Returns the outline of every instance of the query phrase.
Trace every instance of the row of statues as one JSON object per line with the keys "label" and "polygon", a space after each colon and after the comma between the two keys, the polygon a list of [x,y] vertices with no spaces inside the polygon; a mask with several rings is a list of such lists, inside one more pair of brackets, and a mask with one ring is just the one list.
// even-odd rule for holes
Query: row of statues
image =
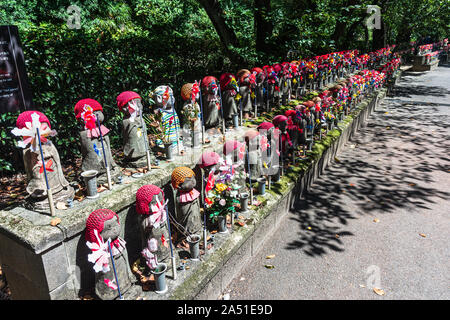
{"label": "row of statues", "polygon": [[[348,113],[352,105],[365,93],[386,80],[377,73],[362,71],[356,75],[341,81],[312,99],[291,107],[282,114],[276,115],[271,122],[262,122],[254,129],[247,130],[241,140],[224,140],[222,155],[212,151],[206,151],[199,157],[196,168],[178,167],[172,171],[171,183],[174,208],[168,209],[168,197],[159,186],[145,184],[136,192],[136,209],[141,232],[142,260],[148,270],[154,270],[162,263],[167,263],[174,255],[172,248],[172,235],[176,235],[177,241],[202,232],[206,227],[206,220],[236,212],[241,195],[253,192],[252,185],[259,177],[265,176],[270,183],[272,177],[280,174],[287,163],[295,164],[295,159],[304,156],[322,130],[331,130],[341,116]],[[184,85],[181,92],[184,103],[182,110],[186,129],[193,133],[193,140],[199,141],[202,127],[220,127],[220,117],[227,127],[236,125],[238,112],[242,111],[244,119],[255,115],[251,99],[264,96],[263,74],[276,75],[271,71],[243,69],[238,72],[238,81],[230,74],[222,75],[219,80],[213,77],[205,77],[200,83],[196,82]],[[64,177],[58,152],[50,139],[56,135],[47,117],[39,111],[27,111],[19,114],[13,134],[23,138],[17,145],[24,148],[24,162],[28,177],[27,191],[35,209],[45,209],[49,202],[46,197],[51,189],[53,200],[64,202],[74,197],[74,190]],[[119,237],[120,227],[118,215],[108,209],[98,209],[91,213],[86,223],[86,244],[92,251],[88,258],[93,263],[96,274],[96,294],[103,299],[117,298],[118,278],[123,288],[131,281],[126,270],[128,266],[125,241]],[[74,107],[75,117],[79,123],[83,171],[96,170],[99,183],[118,179],[122,172],[112,156],[109,137],[109,129],[103,125],[104,119],[103,109],[100,103],[93,99],[81,99]],[[125,162],[132,167],[141,168],[149,165],[149,147],[146,124],[144,120],[142,98],[134,91],[124,91],[117,98],[117,106],[124,115],[122,131]],[[164,134],[163,144],[179,145],[180,122],[174,106],[173,90],[167,86],[160,86],[152,93],[155,104],[161,114],[161,124]],[[287,89],[277,87],[278,82],[272,82],[270,89],[280,99],[289,99],[291,86],[286,97],[283,92]],[[285,84],[296,85],[288,78],[283,78]],[[299,146],[303,151],[303,156],[298,155]],[[286,70],[287,66],[279,65],[280,70]]]}

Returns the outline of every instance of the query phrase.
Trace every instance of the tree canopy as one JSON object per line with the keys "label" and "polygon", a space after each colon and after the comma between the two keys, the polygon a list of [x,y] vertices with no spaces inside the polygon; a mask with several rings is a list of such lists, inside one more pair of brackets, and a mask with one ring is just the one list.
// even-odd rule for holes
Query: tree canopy
{"label": "tree canopy", "polygon": [[[172,85],[177,96],[182,85],[209,75],[219,76],[222,72],[235,72],[239,69],[285,61],[285,59],[297,59],[340,50],[357,49],[363,52],[373,51],[386,45],[419,40],[427,36],[436,41],[446,37],[449,29],[450,9],[446,0],[210,0],[3,0],[0,4],[0,25],[18,25],[35,103],[38,109],[45,112],[57,127],[64,128],[65,133],[56,140],[64,156],[79,153],[75,144],[78,135],[76,122],[73,117],[73,105],[81,98],[90,97],[100,100],[107,112],[107,124],[114,129],[119,130],[121,117],[115,106],[115,97],[124,90],[135,90],[145,97],[159,84]],[[16,114],[2,114],[0,120],[3,147],[11,146],[0,161],[0,168],[12,170],[13,137],[7,135],[14,124]],[[364,21],[371,15],[367,11],[367,5],[378,5],[381,9],[382,29],[369,31]],[[69,6],[78,6],[80,10],[80,29],[68,28]],[[120,144],[117,136],[112,142]]]}

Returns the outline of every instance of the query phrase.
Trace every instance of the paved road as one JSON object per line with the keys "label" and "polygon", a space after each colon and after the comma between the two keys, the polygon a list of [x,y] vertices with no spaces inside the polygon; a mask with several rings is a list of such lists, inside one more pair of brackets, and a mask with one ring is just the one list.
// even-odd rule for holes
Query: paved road
{"label": "paved road", "polygon": [[[366,128],[358,132],[337,157],[339,161],[334,162],[313,186],[310,193],[298,203],[277,231],[240,275],[230,285],[223,293],[230,295],[230,300],[247,299],[265,299],[269,300],[290,299],[450,299],[450,128],[450,67],[440,67],[434,71],[426,73],[410,73],[403,76],[395,91],[395,96],[387,98],[381,106],[373,113]],[[374,286],[383,290],[385,295],[379,296],[372,290]],[[273,264],[275,269],[265,269],[264,264]],[[275,258],[267,261],[266,256],[273,254]]]}

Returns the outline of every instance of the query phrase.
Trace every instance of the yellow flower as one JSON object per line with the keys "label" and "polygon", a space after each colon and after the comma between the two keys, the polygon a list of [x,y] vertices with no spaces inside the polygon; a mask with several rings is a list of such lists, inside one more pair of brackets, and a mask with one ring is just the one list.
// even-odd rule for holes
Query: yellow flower
{"label": "yellow flower", "polygon": [[225,191],[228,187],[227,185],[222,183],[218,183],[216,186],[216,191],[221,192]]}

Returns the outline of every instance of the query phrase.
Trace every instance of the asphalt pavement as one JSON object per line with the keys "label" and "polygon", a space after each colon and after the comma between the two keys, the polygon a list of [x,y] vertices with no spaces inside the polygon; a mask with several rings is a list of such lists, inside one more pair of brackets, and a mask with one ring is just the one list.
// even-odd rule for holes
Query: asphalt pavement
{"label": "asphalt pavement", "polygon": [[[307,195],[296,203],[293,210],[259,252],[222,294],[231,300],[334,299],[450,299],[450,102],[450,66],[440,66],[434,72],[404,73],[393,93],[369,117],[367,127],[359,130],[340,152],[321,177],[316,181]],[[274,265],[270,269],[264,265]]]}

